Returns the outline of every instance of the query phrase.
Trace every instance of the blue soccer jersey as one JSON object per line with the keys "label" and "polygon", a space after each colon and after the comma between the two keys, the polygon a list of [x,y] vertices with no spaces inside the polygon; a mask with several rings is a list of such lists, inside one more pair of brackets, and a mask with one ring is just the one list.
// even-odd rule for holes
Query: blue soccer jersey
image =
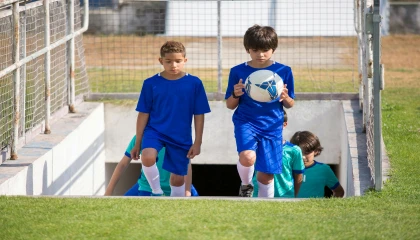
{"label": "blue soccer jersey", "polygon": [[[252,150],[256,152],[256,157],[255,170],[270,174],[280,174],[282,171],[282,133],[284,117],[283,108],[283,103],[278,99],[268,102],[259,102],[254,100],[245,93],[239,99],[239,103],[233,115],[232,119],[235,129],[235,137],[238,153],[247,150]],[[273,62],[273,64],[265,68],[254,68],[245,63],[236,66],[231,69],[225,99],[229,98],[234,88],[234,85],[238,83],[241,78],[244,83],[249,75],[254,72],[261,70],[268,70],[278,74],[283,81],[287,85],[289,96],[294,99],[294,86],[291,68],[279,63]]]}
{"label": "blue soccer jersey", "polygon": [[[163,148],[159,151],[156,163],[157,168],[158,168],[160,179],[160,184],[163,191],[166,196],[170,196],[171,191],[170,184],[170,172],[167,171],[162,168],[165,152],[165,148]],[[142,168],[138,181],[139,189],[137,190],[141,191],[152,192],[152,190],[144,174],[143,170]],[[130,158],[131,158],[131,151],[135,145],[136,140],[136,136],[134,136],[128,146],[126,150],[125,155]]]}
{"label": "blue soccer jersey", "polygon": [[[302,158],[302,154],[301,149],[297,146],[289,142],[285,142],[283,145],[283,151],[282,162],[283,166],[281,174],[274,174],[274,197],[290,198],[294,198],[294,178],[293,174],[300,174],[304,172],[305,167]],[[258,197],[258,186],[256,174],[255,174],[253,179],[254,189],[253,197]]]}
{"label": "blue soccer jersey", "polygon": [[325,185],[332,190],[336,189],[340,184],[337,178],[332,170],[329,165],[315,161],[314,164],[309,167],[305,168],[305,171],[303,177],[303,181],[298,194],[298,198],[324,198],[324,191]]}
{"label": "blue soccer jersey", "polygon": [[187,74],[183,77],[177,80],[168,80],[157,74],[144,81],[138,103],[136,109],[138,112],[149,113],[149,120],[146,126],[145,131],[149,128],[158,133],[160,138],[162,138],[169,142],[176,144],[181,147],[188,149],[192,144],[192,119],[193,115],[199,115],[211,112],[204,87],[202,81],[197,77]]}
{"label": "blue soccer jersey", "polygon": [[[283,122],[283,103],[278,99],[268,102],[258,102],[253,100],[246,93],[240,97],[238,106],[234,113],[232,120],[235,125],[245,123],[250,123],[250,124],[256,132],[264,134],[265,136],[278,138],[276,137],[282,136]],[[292,72],[290,67],[273,61],[273,64],[265,68],[254,68],[245,63],[236,66],[231,69],[229,77],[229,80],[226,92],[225,99],[229,98],[234,88],[234,85],[238,83],[241,78],[244,84],[249,75],[254,72],[260,70],[269,70],[278,74],[285,84],[287,84],[288,93],[291,98],[295,98],[294,89],[294,81]]]}

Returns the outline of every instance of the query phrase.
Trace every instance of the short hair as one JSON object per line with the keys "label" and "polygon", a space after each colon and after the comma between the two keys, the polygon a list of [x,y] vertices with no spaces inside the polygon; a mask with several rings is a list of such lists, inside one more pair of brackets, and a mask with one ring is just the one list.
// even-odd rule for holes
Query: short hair
{"label": "short hair", "polygon": [[269,26],[260,26],[256,24],[248,29],[245,34],[244,37],[243,43],[246,50],[249,51],[249,49],[266,50],[273,49],[273,51],[277,49],[278,43],[278,37],[275,31],[275,29]]}
{"label": "short hair", "polygon": [[283,107],[284,118],[284,122],[288,122],[288,118],[287,113]]}
{"label": "short hair", "polygon": [[315,151],[315,156],[319,156],[322,152],[323,148],[320,143],[319,139],[316,135],[309,131],[297,131],[292,137],[290,141],[291,143],[296,145],[300,147],[302,151],[303,154],[309,153],[313,151]]}
{"label": "short hair", "polygon": [[161,57],[165,57],[165,54],[170,53],[182,53],[185,58],[186,54],[186,50],[184,46],[181,42],[172,41],[168,41],[164,44],[163,44],[160,50],[160,55]]}

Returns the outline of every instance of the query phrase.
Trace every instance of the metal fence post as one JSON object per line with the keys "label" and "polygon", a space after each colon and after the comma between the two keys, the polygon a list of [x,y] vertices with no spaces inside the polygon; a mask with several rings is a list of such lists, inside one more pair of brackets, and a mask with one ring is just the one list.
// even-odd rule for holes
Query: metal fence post
{"label": "metal fence post", "polygon": [[370,106],[372,97],[372,77],[373,73],[372,58],[373,53],[372,52],[372,44],[371,33],[372,35],[371,9],[372,5],[371,0],[367,0],[365,4],[365,11],[363,15],[364,17],[364,24],[365,28],[368,27],[368,29],[365,29],[364,38],[366,42],[365,48],[364,75],[364,107],[365,105],[364,114],[364,128],[366,131],[366,127],[368,124],[369,118],[371,114]]}
{"label": "metal fence post", "polygon": [[[46,134],[50,134],[51,133],[49,120],[50,120],[50,112],[51,110],[50,105],[51,101],[50,97],[51,93],[50,71],[51,61],[51,53],[49,48],[45,54],[44,64],[45,66],[45,129],[44,133]],[[47,49],[50,45],[50,15],[49,0],[44,0],[45,18],[45,23],[44,40],[45,46]]]}
{"label": "metal fence post", "polygon": [[218,26],[217,35],[218,57],[218,94],[221,94],[217,98],[221,97],[222,89],[222,73],[223,69],[222,62],[222,41],[221,24],[222,26],[221,19],[221,1],[217,1],[217,22]]}
{"label": "metal fence post", "polygon": [[375,190],[380,191],[382,188],[382,137],[381,106],[381,74],[380,57],[381,33],[380,24],[381,20],[380,9],[380,0],[374,0],[373,11],[373,32],[372,36],[373,38],[373,81],[374,121],[374,132],[375,170]]}
{"label": "metal fence post", "polygon": [[[363,111],[364,107],[363,97],[364,95],[364,85],[363,70],[362,70],[364,65],[363,64],[363,29],[362,18],[363,14],[361,6],[361,0],[354,0],[354,21],[355,31],[357,35],[358,47],[358,66],[359,94],[359,106],[361,111]],[[363,120],[363,128],[365,128],[365,124]]]}
{"label": "metal fence post", "polygon": [[[26,132],[26,72],[27,74],[26,68],[26,64],[25,64],[21,66],[21,71],[23,79],[22,84],[23,82],[22,91],[23,89],[22,97],[23,107],[21,110],[22,115],[21,113],[22,118],[21,121],[21,125],[22,137],[25,138]],[[21,59],[27,58],[26,57],[26,23],[27,25],[26,16],[26,1],[25,4],[25,9],[23,12],[24,18],[23,16],[22,31],[22,37],[21,35],[22,43],[22,48]]]}
{"label": "metal fence post", "polygon": [[70,40],[70,46],[69,50],[70,56],[70,79],[69,86],[70,92],[69,90],[70,95],[69,110],[70,113],[74,113],[76,112],[75,105],[75,51],[74,20],[74,0],[69,0],[69,5],[70,3],[69,10],[70,31],[71,36],[72,35],[73,35],[71,39]]}
{"label": "metal fence post", "polygon": [[[13,140],[11,146],[11,160],[16,160],[18,157],[17,152],[17,148],[19,136],[20,102],[20,72],[20,68],[18,67],[13,71],[14,87],[14,115],[13,124]],[[15,63],[19,62],[20,52],[20,45],[19,28],[20,30],[19,21],[19,2],[14,2],[13,5],[13,62]]]}

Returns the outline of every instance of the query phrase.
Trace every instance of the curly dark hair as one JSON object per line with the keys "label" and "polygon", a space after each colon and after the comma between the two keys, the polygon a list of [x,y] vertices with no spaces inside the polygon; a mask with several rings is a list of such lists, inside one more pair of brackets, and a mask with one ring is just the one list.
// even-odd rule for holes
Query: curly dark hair
{"label": "curly dark hair", "polygon": [[322,152],[323,148],[320,143],[319,139],[316,135],[311,132],[307,131],[297,131],[292,137],[290,141],[291,143],[296,145],[300,147],[304,155],[313,151],[315,152],[315,156],[319,156]]}
{"label": "curly dark hair", "polygon": [[161,57],[165,57],[165,54],[168,53],[182,53],[185,58],[186,54],[186,50],[183,44],[179,42],[173,41],[168,41],[164,44],[163,44],[160,50],[160,53]]}

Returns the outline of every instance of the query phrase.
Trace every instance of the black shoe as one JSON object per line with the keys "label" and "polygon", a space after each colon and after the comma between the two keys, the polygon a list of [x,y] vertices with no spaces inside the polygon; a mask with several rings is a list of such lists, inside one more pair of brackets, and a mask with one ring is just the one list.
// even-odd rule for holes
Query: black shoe
{"label": "black shoe", "polygon": [[252,197],[254,188],[253,185],[249,184],[247,185],[241,185],[239,193],[240,198],[241,197]]}

